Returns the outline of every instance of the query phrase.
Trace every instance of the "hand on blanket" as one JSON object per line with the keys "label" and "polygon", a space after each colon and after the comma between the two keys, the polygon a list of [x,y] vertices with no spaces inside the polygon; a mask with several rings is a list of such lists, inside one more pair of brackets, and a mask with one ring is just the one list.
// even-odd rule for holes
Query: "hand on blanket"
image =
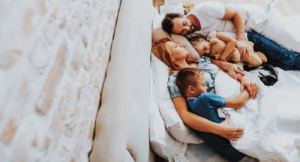
{"label": "hand on blanket", "polygon": [[228,63],[227,65],[227,69],[226,69],[229,76],[236,80],[240,80],[240,77],[245,75],[243,70],[240,66],[236,64]]}
{"label": "hand on blanket", "polygon": [[245,89],[243,88],[247,88],[247,89],[251,98],[256,99],[258,91],[257,83],[253,80],[252,79],[245,76],[243,76],[243,78],[242,76],[240,80],[241,82],[241,86],[240,88],[241,92]]}
{"label": "hand on blanket", "polygon": [[242,128],[236,128],[229,125],[229,116],[227,116],[225,120],[221,123],[219,124],[221,125],[223,129],[222,134],[218,134],[225,138],[233,141],[237,141],[239,139],[243,136],[243,133],[244,129]]}

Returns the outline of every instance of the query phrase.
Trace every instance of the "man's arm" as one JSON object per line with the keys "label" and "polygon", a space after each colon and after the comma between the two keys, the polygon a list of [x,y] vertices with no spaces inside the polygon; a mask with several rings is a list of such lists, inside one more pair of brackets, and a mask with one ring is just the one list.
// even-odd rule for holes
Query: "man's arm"
{"label": "man's arm", "polygon": [[217,123],[212,122],[202,117],[188,111],[188,109],[186,101],[184,97],[176,97],[172,99],[178,114],[183,121],[183,123],[187,125],[193,129],[200,131],[212,133],[219,135],[230,140],[234,140],[235,141],[242,137],[243,133],[243,128],[235,128],[229,125],[228,122],[228,118],[226,123],[226,121],[219,124]]}
{"label": "man's arm", "polygon": [[222,34],[218,32],[216,32],[216,34],[217,38],[225,42],[226,42],[226,46],[222,54],[221,55],[220,59],[221,61],[225,61],[226,62],[228,58],[229,55],[229,58],[232,51],[233,51],[237,44],[236,40],[235,39],[228,36],[224,34]]}
{"label": "man's arm", "polygon": [[243,59],[244,56],[245,58],[245,54],[248,53],[248,48],[247,50],[248,44],[246,43],[245,30],[245,21],[242,13],[238,10],[234,8],[230,7],[226,5],[225,8],[225,13],[223,18],[221,19],[226,20],[233,20],[233,22],[236,28],[237,32],[237,47]]}
{"label": "man's arm", "polygon": [[244,91],[239,94],[236,98],[225,98],[226,103],[226,107],[237,108],[239,109],[240,108],[244,106],[248,100],[249,98],[249,94],[247,90],[245,89]]}

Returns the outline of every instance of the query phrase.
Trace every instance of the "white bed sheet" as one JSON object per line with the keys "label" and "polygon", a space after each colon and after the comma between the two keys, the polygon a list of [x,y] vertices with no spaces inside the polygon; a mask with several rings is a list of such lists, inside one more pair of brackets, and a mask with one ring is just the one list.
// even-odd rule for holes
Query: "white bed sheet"
{"label": "white bed sheet", "polygon": [[[296,90],[300,88],[300,71],[284,71],[276,67],[279,73],[279,80],[272,88],[282,92],[278,97],[286,97],[281,99],[271,98],[273,103],[267,104],[268,101],[262,100],[261,102],[268,105],[276,104],[276,107],[266,107],[269,109],[264,113],[258,118],[266,119],[265,124],[260,124],[264,130],[257,130],[255,133],[263,133],[255,136],[253,129],[246,128],[244,136],[237,142],[233,142],[234,147],[247,154],[254,156],[262,161],[300,161],[300,149],[299,145],[300,135],[300,129],[299,125],[300,121],[300,91]],[[203,144],[189,144],[185,156],[192,162],[225,162],[226,160],[213,150],[206,144],[202,143]],[[240,116],[235,119],[235,115],[233,114],[230,119],[230,124],[244,127],[249,127],[249,123],[241,120]],[[241,114],[246,115],[245,118],[249,119],[252,113],[249,112],[254,110],[251,110],[240,112]],[[263,150],[264,145],[268,145],[269,149]],[[259,148],[251,145],[256,142],[256,146],[263,146]],[[270,137],[265,140],[262,140],[263,136]],[[252,143],[248,143],[250,138],[252,138]],[[288,103],[289,105],[284,105],[284,103]],[[261,116],[263,115],[268,115],[267,117]],[[235,88],[239,88],[239,84]],[[261,111],[257,112],[261,114]],[[256,136],[257,139],[253,139]],[[247,113],[247,115],[242,113]],[[270,115],[273,114],[273,117]]]}
{"label": "white bed sheet", "polygon": [[[256,105],[257,110],[252,115],[253,121],[252,125],[252,129],[246,129],[244,137],[237,142],[232,144],[239,150],[262,161],[300,161],[300,126],[297,130],[297,124],[300,123],[300,96],[300,71],[284,71],[278,68],[279,74],[279,82],[271,89],[265,91],[269,94],[262,98],[260,103],[248,102]],[[260,28],[259,32],[274,40],[281,45],[286,45],[287,42],[291,42],[285,47],[294,51],[299,51],[300,49],[297,44],[300,42],[300,30],[298,29],[300,24],[300,16],[287,17],[283,18],[278,16],[278,13],[274,12],[270,17],[275,18]],[[227,161],[204,143],[201,144],[189,144],[185,156],[192,162]],[[246,122],[240,122],[242,117],[237,115],[236,118],[232,117],[231,124],[246,127],[252,124]],[[252,136],[247,132],[253,132],[253,126],[258,122],[264,122],[257,131],[260,133],[260,136]],[[249,142],[248,139],[254,137],[259,139],[251,139],[256,142],[256,146],[252,146],[253,142]],[[251,115],[245,115],[250,111],[241,111],[241,114],[249,118]],[[257,105],[265,108],[262,114]],[[294,42],[290,40],[283,40],[286,38],[293,38]],[[284,31],[285,32],[276,33],[276,31]],[[254,120],[257,116],[260,120]],[[260,139],[265,137],[265,140]],[[274,26],[278,26],[275,29]]]}
{"label": "white bed sheet", "polygon": [[[279,81],[273,86],[267,87],[255,76],[248,73],[245,74],[258,82],[259,92],[256,100],[250,99],[242,109],[223,108],[228,110],[230,115],[230,125],[244,128],[244,134],[242,138],[235,142],[231,142],[234,147],[240,151],[261,161],[300,161],[300,129],[299,125],[300,121],[300,80],[300,71],[284,71],[276,67],[278,71]],[[221,96],[226,97],[235,97],[240,93],[239,90],[240,84],[221,71],[216,78],[216,93]]]}
{"label": "white bed sheet", "polygon": [[[300,120],[300,71],[284,71],[278,68],[276,68],[279,72],[279,81],[274,86],[272,90],[268,92],[270,96],[265,96],[265,98],[261,100],[260,106],[265,108],[264,112],[257,110],[257,116],[254,116],[260,118],[254,121],[257,122],[262,122],[260,128],[254,133],[261,133],[259,137],[247,132],[253,132],[254,128],[245,131],[245,135],[237,142],[233,142],[234,147],[243,152],[249,155],[257,158],[261,161],[300,161],[300,126],[299,128]],[[297,45],[300,37],[299,31],[300,21],[300,16],[286,17],[278,17],[278,12],[275,12],[271,15],[272,19],[260,29],[260,32],[270,38],[281,41],[275,41],[283,45],[290,41],[288,49],[298,51],[300,46]],[[212,160],[215,161],[227,161],[205,144],[196,145],[192,144],[189,144],[187,149],[186,156],[191,162],[208,162]],[[232,117],[230,124],[245,127],[249,127],[250,123],[240,121],[244,117],[248,118],[252,115],[245,113],[248,111],[242,111],[243,116],[236,116],[236,118]],[[276,30],[284,30],[280,32],[288,35],[280,35],[280,33],[276,33]],[[286,40],[283,38],[295,38],[294,43],[290,40]],[[239,90],[239,84],[235,87]],[[249,138],[253,138],[251,142],[249,142]],[[274,25],[278,26],[274,30]],[[267,138],[264,140],[260,139],[262,138]],[[275,97],[274,94],[278,94]]]}

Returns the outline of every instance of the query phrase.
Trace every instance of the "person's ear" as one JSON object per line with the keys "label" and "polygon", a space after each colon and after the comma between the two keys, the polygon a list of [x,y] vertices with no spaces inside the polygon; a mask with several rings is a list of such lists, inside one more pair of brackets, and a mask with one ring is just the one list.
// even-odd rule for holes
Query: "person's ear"
{"label": "person's ear", "polygon": [[178,13],[183,17],[185,17],[185,15],[181,13]]}
{"label": "person's ear", "polygon": [[188,88],[188,92],[193,94],[194,93],[195,93],[193,86],[189,85]]}
{"label": "person's ear", "polygon": [[206,41],[202,38],[199,38],[199,39],[201,42]]}

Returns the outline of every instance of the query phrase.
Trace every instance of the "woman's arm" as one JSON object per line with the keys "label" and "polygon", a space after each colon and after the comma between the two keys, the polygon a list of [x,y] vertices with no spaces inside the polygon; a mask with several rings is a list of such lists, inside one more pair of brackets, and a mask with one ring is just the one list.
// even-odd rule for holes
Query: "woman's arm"
{"label": "woman's arm", "polygon": [[225,98],[226,103],[226,107],[238,108],[239,109],[245,105],[249,98],[249,94],[247,90],[245,89],[244,91],[239,94],[236,98]]}
{"label": "woman's arm", "polygon": [[184,97],[176,97],[172,99],[176,109],[180,117],[183,121],[183,123],[187,125],[193,129],[204,132],[207,132],[216,134],[228,139],[236,141],[237,140],[243,135],[243,128],[236,128],[232,127],[228,124],[229,118],[228,118],[223,122],[219,124],[217,123],[212,122],[202,117],[188,111],[188,109],[186,101]]}
{"label": "woman's arm", "polygon": [[229,60],[227,59],[232,51],[233,51],[237,44],[236,40],[230,37],[225,35],[218,32],[216,32],[216,34],[217,38],[227,43],[226,47],[225,48],[225,49],[221,55],[220,60],[225,61]]}
{"label": "woman's arm", "polygon": [[215,60],[211,58],[210,57],[211,62],[220,68],[224,70],[228,73],[229,76],[238,81],[240,81],[240,77],[245,75],[243,69],[238,65],[230,63],[217,60]]}

